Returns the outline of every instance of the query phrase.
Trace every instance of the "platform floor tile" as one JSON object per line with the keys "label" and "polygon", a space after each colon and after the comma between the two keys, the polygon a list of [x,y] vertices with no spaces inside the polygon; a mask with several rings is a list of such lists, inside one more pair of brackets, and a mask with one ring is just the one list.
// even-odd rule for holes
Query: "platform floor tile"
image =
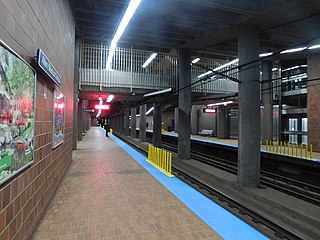
{"label": "platform floor tile", "polygon": [[36,232],[33,237],[34,240],[66,240],[129,239],[138,240],[147,239],[221,239],[221,237],[216,233],[187,207],[146,171],[111,139],[105,137],[100,128],[92,128],[78,144],[78,149],[73,154],[73,161]]}

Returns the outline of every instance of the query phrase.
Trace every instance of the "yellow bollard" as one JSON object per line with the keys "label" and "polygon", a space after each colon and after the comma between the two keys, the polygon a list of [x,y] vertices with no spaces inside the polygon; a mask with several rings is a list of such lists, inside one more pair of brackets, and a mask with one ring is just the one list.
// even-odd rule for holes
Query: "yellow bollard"
{"label": "yellow bollard", "polygon": [[268,140],[266,140],[266,152],[268,152]]}
{"label": "yellow bollard", "polygon": [[288,143],[287,148],[287,155],[290,155],[290,143]]}
{"label": "yellow bollard", "polygon": [[300,156],[302,159],[303,155],[303,146],[304,145],[300,144]]}
{"label": "yellow bollard", "polygon": [[113,129],[111,128],[110,127],[110,131],[109,131],[112,136],[113,133]]}
{"label": "yellow bollard", "polygon": [[162,150],[162,155],[161,168],[164,169],[165,156],[165,152],[166,151]]}
{"label": "yellow bollard", "polygon": [[172,174],[172,153],[170,153],[169,164],[169,174]]}
{"label": "yellow bollard", "polygon": [[282,147],[283,143],[284,142],[280,141],[280,156],[282,153]]}
{"label": "yellow bollard", "polygon": [[310,159],[313,159],[313,148],[311,143],[310,146]]}
{"label": "yellow bollard", "polygon": [[296,153],[295,157],[298,157],[298,144],[296,143],[295,147],[296,145]]}
{"label": "yellow bollard", "polygon": [[276,153],[279,154],[279,143],[280,142],[276,141]]}
{"label": "yellow bollard", "polygon": [[308,158],[308,144],[306,144],[305,153],[305,158]]}
{"label": "yellow bollard", "polygon": [[148,162],[157,168],[169,177],[173,177],[175,176],[171,174],[172,170],[171,171],[172,165],[172,153],[166,151],[160,148],[155,147],[152,145],[148,145],[148,155],[147,162]]}
{"label": "yellow bollard", "polygon": [[294,143],[292,143],[291,146],[291,156],[295,155],[294,154]]}

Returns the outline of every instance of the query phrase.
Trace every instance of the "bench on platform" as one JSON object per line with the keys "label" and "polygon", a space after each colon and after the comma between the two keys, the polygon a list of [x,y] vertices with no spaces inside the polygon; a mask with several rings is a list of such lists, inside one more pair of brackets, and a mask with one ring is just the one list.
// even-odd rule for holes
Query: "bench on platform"
{"label": "bench on platform", "polygon": [[214,133],[214,130],[210,130],[204,129],[200,132],[197,133],[201,136],[211,136],[212,137]]}

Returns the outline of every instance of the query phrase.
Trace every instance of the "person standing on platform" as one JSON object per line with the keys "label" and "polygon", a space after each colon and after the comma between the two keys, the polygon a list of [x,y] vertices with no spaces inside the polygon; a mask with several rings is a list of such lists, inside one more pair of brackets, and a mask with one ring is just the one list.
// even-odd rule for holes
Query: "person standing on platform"
{"label": "person standing on platform", "polygon": [[110,128],[108,124],[107,123],[104,125],[104,129],[106,130],[106,137],[109,137],[108,134],[110,130]]}

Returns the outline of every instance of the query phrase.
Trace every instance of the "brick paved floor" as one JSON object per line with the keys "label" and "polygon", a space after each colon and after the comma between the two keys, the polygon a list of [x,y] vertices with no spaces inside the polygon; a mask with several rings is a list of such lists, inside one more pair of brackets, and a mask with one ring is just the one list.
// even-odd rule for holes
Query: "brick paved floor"
{"label": "brick paved floor", "polygon": [[78,145],[78,150],[74,151],[72,164],[57,192],[34,236],[33,240],[84,240],[107,239],[141,240],[146,239],[183,239],[221,239],[217,234],[137,163],[112,140],[104,137],[104,131],[94,126]]}

